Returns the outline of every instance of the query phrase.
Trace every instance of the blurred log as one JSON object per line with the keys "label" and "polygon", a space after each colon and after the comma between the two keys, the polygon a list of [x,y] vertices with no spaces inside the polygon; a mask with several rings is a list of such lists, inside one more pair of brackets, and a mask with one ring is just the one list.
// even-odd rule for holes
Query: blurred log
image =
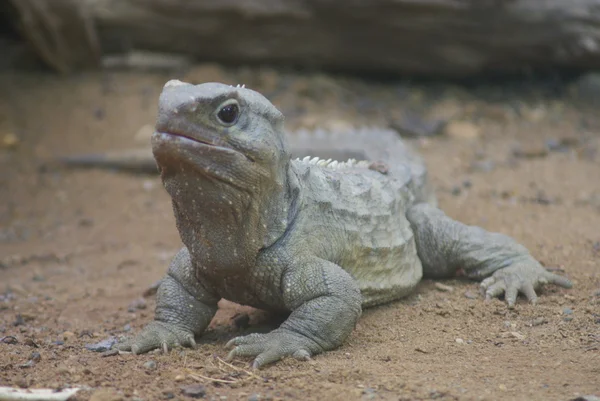
{"label": "blurred log", "polygon": [[101,65],[100,55],[126,54],[135,50],[163,52],[189,56],[199,60],[229,63],[255,63],[320,68],[339,71],[404,74],[444,77],[463,77],[484,73],[511,73],[529,69],[562,68],[600,68],[600,0],[271,0],[11,0],[20,15],[23,32],[44,60],[56,70],[65,71]]}

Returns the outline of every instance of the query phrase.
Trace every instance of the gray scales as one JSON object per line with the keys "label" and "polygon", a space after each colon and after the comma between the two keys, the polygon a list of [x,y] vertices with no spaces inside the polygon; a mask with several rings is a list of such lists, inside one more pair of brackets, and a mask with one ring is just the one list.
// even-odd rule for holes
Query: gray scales
{"label": "gray scales", "polygon": [[[252,357],[256,368],[288,356],[304,359],[340,346],[352,331],[364,308],[393,301],[410,294],[422,278],[451,278],[461,269],[471,279],[482,280],[481,288],[487,299],[503,295],[509,307],[514,307],[518,293],[522,293],[534,304],[537,298],[535,289],[550,282],[570,289],[570,280],[546,271],[528,250],[510,237],[457,222],[438,209],[433,191],[428,184],[425,163],[393,130],[365,128],[347,132],[299,132],[294,135],[284,134],[284,117],[263,95],[246,88],[214,83],[194,85],[174,80],[167,82],[160,97],[156,131],[151,138],[153,156],[146,150],[111,155],[74,157],[64,161],[71,164],[111,165],[160,172],[164,186],[171,197],[177,226],[184,246],[173,260],[158,289],[155,317],[138,335],[119,344],[118,348],[138,354],[158,348],[168,349],[177,346],[196,347],[195,337],[202,334],[215,314],[220,298],[262,309],[290,313],[279,328],[265,334],[252,334],[231,339],[229,357]],[[292,158],[291,152],[323,157]],[[341,161],[325,160],[329,156],[338,157]]]}

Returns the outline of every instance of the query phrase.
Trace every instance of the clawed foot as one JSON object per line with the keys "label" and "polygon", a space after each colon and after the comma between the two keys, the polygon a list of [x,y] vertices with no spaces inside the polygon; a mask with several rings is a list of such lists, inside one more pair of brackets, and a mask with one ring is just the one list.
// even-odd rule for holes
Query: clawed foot
{"label": "clawed foot", "polygon": [[134,354],[142,354],[158,348],[162,348],[163,352],[167,353],[170,349],[181,346],[187,347],[196,348],[196,343],[194,338],[194,334],[181,328],[158,321],[154,321],[149,324],[136,336],[132,339],[130,339],[116,345],[117,349],[124,351],[130,351]]}
{"label": "clawed foot", "polygon": [[549,283],[558,285],[565,288],[572,288],[572,282],[566,278],[549,272],[545,269],[536,261],[526,261],[509,266],[496,271],[493,275],[483,280],[480,285],[481,290],[487,300],[504,294],[507,303],[509,308],[514,308],[518,292],[523,293],[532,304],[536,304],[537,296],[535,290]]}
{"label": "clawed foot", "polygon": [[239,356],[248,356],[255,357],[251,367],[256,369],[268,364],[279,360],[287,356],[292,356],[297,359],[302,360],[308,360],[313,355],[318,352],[319,348],[316,343],[304,336],[288,331],[282,329],[278,329],[266,334],[261,334],[255,333],[248,335],[234,338],[227,343],[227,347],[236,347],[228,354],[227,361]]}

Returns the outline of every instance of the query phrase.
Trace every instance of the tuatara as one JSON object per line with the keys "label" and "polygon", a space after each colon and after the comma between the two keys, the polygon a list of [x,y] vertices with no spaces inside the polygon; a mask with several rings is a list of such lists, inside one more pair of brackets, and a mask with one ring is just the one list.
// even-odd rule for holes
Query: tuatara
{"label": "tuatara", "polygon": [[[272,332],[234,338],[227,344],[233,348],[228,357],[252,357],[255,368],[288,356],[305,359],[341,345],[354,328],[363,308],[393,301],[410,294],[422,278],[452,278],[460,268],[470,278],[480,280],[486,299],[503,295],[509,307],[514,307],[519,291],[533,303],[537,300],[535,289],[547,282],[570,288],[570,280],[546,271],[526,249],[508,236],[456,222],[437,208],[424,163],[392,130],[365,128],[349,132],[302,132],[289,136],[284,134],[284,116],[264,97],[253,90],[216,83],[194,85],[175,80],[167,82],[160,97],[156,131],[152,137],[152,151],[164,185],[171,197],[176,223],[184,246],[176,255],[158,289],[155,317],[137,336],[117,346],[137,354],[161,347],[166,350],[177,345],[196,347],[195,336],[202,334],[215,314],[220,298],[264,309],[290,313],[288,319]],[[312,148],[324,155],[351,156],[355,158],[334,161],[316,157],[292,158],[290,148],[306,154]],[[154,163],[145,163],[146,169],[155,169]]]}

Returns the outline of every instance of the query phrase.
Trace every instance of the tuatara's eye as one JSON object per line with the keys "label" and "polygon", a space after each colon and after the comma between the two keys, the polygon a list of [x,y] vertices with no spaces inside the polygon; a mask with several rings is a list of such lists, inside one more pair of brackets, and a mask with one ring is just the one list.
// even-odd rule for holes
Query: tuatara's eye
{"label": "tuatara's eye", "polygon": [[219,120],[225,124],[230,125],[236,122],[239,114],[239,109],[237,104],[227,104],[220,108],[217,114]]}

